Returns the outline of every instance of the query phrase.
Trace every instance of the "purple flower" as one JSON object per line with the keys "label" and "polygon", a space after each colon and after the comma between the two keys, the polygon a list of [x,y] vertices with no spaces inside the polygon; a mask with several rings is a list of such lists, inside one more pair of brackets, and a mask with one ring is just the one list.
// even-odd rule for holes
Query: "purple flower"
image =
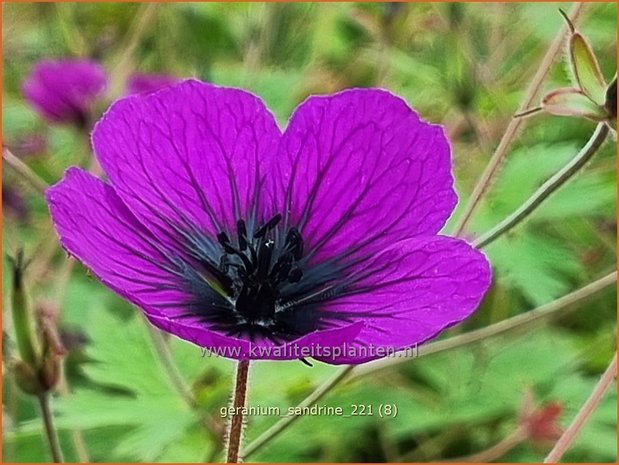
{"label": "purple flower", "polygon": [[130,76],[126,85],[126,95],[150,93],[159,90],[159,89],[173,85],[179,81],[172,76],[161,74],[145,74],[140,73]]}
{"label": "purple flower", "polygon": [[190,80],[152,94],[131,96],[115,103],[94,128],[93,147],[110,183],[103,182],[74,167],[47,194],[51,214],[64,248],[88,267],[106,285],[142,309],[152,325],[230,358],[294,359],[308,356],[331,363],[359,363],[385,355],[378,351],[407,348],[427,340],[472,314],[489,285],[491,272],[485,257],[462,240],[437,235],[456,204],[448,142],[441,128],[424,122],[399,98],[381,89],[355,89],[328,96],[311,96],[296,109],[283,134],[261,100],[249,93]]}
{"label": "purple flower", "polygon": [[37,63],[23,84],[22,91],[25,98],[44,118],[56,123],[72,123],[81,126],[85,126],[88,120],[92,103],[104,90],[106,86],[106,78],[105,73],[99,65],[93,62],[84,60],[45,60]]}

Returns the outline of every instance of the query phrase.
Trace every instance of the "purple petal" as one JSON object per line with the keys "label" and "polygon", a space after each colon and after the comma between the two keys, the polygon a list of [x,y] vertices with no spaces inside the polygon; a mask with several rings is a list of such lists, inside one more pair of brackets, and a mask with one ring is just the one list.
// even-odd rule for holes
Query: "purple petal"
{"label": "purple petal", "polygon": [[385,91],[373,89],[356,89],[325,97],[310,97],[296,109],[284,134],[278,167],[277,185],[273,186],[274,196],[289,214],[288,224],[299,227],[307,245],[308,254],[314,263],[341,255],[350,255],[361,249],[365,253],[377,253],[396,241],[419,235],[430,235],[439,231],[452,211],[457,201],[452,185],[450,149],[442,128],[425,123],[399,98]]}
{"label": "purple petal", "polygon": [[[97,124],[93,134],[94,150],[113,187],[131,211],[163,240],[170,234],[170,222],[181,228],[195,227],[214,236],[218,231],[235,229],[237,219],[252,217],[259,203],[264,177],[269,175],[270,168],[280,136],[279,128],[261,100],[249,93],[239,90],[219,87],[192,80],[149,94],[129,97],[116,102]],[[267,211],[275,207],[270,205],[261,210]]]}
{"label": "purple petal", "polygon": [[127,209],[111,187],[81,169],[73,168],[67,170],[64,180],[47,190],[46,195],[52,218],[62,246],[68,253],[78,259],[88,268],[107,286],[123,297],[150,313],[160,313],[156,308],[159,303],[166,301],[180,301],[187,296],[165,284],[173,285],[174,275],[169,271],[173,266],[166,252],[160,248],[151,233],[143,227]]}
{"label": "purple petal", "polygon": [[45,60],[36,64],[31,73],[23,83],[22,92],[27,101],[45,118],[53,122],[85,124],[89,114],[91,103],[104,91],[107,82],[104,70],[96,63],[84,60]]}
{"label": "purple petal", "polygon": [[349,272],[355,282],[350,291],[325,305],[324,311],[348,315],[350,319],[364,321],[365,325],[353,344],[355,353],[341,356],[335,360],[325,357],[316,357],[328,363],[361,363],[381,356],[371,352],[362,355],[360,348],[381,347],[387,349],[399,350],[420,344],[434,337],[443,330],[467,318],[477,307],[490,284],[491,276],[490,267],[484,255],[461,240],[442,236],[412,238],[398,243],[377,256],[362,262]]}
{"label": "purple petal", "polygon": [[128,78],[126,86],[126,95],[151,93],[160,89],[173,85],[179,81],[176,78],[165,74],[152,74],[136,73]]}

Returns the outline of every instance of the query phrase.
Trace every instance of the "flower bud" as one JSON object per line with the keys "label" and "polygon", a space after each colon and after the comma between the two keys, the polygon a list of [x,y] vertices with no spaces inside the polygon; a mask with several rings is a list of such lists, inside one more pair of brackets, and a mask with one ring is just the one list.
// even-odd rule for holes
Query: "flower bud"
{"label": "flower bud", "polygon": [[563,410],[562,405],[554,400],[541,405],[536,405],[532,390],[527,390],[524,395],[523,404],[519,416],[519,425],[524,433],[526,438],[531,441],[534,445],[543,446],[558,439],[562,435],[562,430],[558,422],[559,417]]}
{"label": "flower bud", "polygon": [[43,387],[47,390],[53,389],[56,385],[60,377],[61,369],[61,361],[66,352],[58,334],[56,323],[57,312],[46,305],[39,307],[39,315],[41,331],[42,358],[39,372],[39,376]]}
{"label": "flower bud", "polygon": [[14,360],[9,367],[13,374],[17,385],[26,393],[36,395],[46,392],[54,388],[58,382],[61,372],[61,360],[65,353],[65,349],[60,341],[56,327],[57,313],[48,305],[39,306],[37,310],[38,332],[34,330],[32,319],[32,310],[24,284],[24,271],[25,267],[22,251],[19,251],[16,257],[12,262],[13,268],[12,310],[18,353],[21,360]]}
{"label": "flower bud", "polygon": [[613,85],[607,88],[601,69],[591,46],[583,34],[578,32],[568,16],[560,10],[568,25],[570,32],[568,47],[568,62],[574,87],[566,87],[552,90],[543,97],[540,108],[524,112],[519,116],[527,116],[541,110],[553,115],[585,118],[595,122],[607,122],[612,125],[616,118],[616,83],[613,96]]}
{"label": "flower bud", "polygon": [[41,394],[46,391],[46,390],[40,380],[36,369],[27,363],[20,361],[18,361],[8,366],[13,374],[17,386],[24,392],[28,394],[37,395]]}
{"label": "flower bud", "polygon": [[39,356],[38,347],[37,349],[32,319],[32,311],[31,307],[24,283],[24,271],[25,267],[23,255],[23,251],[20,250],[17,254],[16,258],[12,260],[13,272],[13,280],[11,306],[16,341],[19,353],[22,361],[34,367],[38,364]]}

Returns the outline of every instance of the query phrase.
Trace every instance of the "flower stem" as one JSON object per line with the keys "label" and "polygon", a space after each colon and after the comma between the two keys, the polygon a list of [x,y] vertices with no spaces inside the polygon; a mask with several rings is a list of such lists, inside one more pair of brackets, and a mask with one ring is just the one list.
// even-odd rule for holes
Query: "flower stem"
{"label": "flower stem", "polygon": [[226,455],[226,463],[239,463],[239,451],[243,429],[244,417],[242,410],[245,406],[247,390],[247,384],[249,369],[249,360],[240,360],[237,365],[235,385],[232,402],[234,412],[231,419],[228,434],[228,443]]}
{"label": "flower stem", "polygon": [[3,161],[7,163],[18,175],[40,194],[43,195],[48,185],[45,181],[40,178],[31,168],[16,156],[7,148],[3,146],[2,155]]}
{"label": "flower stem", "polygon": [[522,205],[500,223],[489,231],[482,235],[472,242],[473,247],[481,248],[488,245],[501,236],[519,224],[535,210],[553,193],[570,179],[588,162],[601,146],[605,140],[609,132],[608,126],[604,123],[600,123],[587,143],[575,157],[566,165],[549,179]]}
{"label": "flower stem", "polygon": [[[499,169],[510,145],[514,139],[524,119],[520,118],[513,118],[508,125],[497,147],[483,173],[475,186],[465,209],[454,228],[453,235],[457,236],[461,235],[471,218],[473,213],[478,206],[492,179]],[[538,92],[556,57],[560,53],[565,35],[570,31],[565,24],[561,29],[551,44],[528,88],[524,99],[517,113],[521,113],[529,108]],[[576,3],[570,11],[569,16],[574,24],[584,7],[584,3]]]}
{"label": "flower stem", "polygon": [[[521,329],[536,322],[544,321],[558,314],[567,307],[579,302],[608,287],[617,281],[617,272],[613,272],[571,293],[535,309],[489,326],[450,338],[425,345],[419,348],[417,357],[422,357],[458,348],[517,329]],[[344,367],[338,371],[301,402],[297,407],[311,407],[341,382],[346,379],[351,380],[397,365],[409,359],[403,358],[390,358],[367,363],[361,366],[349,365]],[[246,447],[244,457],[246,458],[253,454],[289,427],[292,423],[302,417],[301,416],[285,416]]]}
{"label": "flower stem", "polygon": [[617,356],[616,352],[608,367],[594,388],[591,394],[570,425],[564,432],[544,461],[544,463],[555,463],[559,461],[563,455],[571,445],[580,431],[597,407],[603,396],[610,386],[617,373]]}
{"label": "flower stem", "polygon": [[52,414],[49,405],[49,396],[46,392],[37,396],[39,403],[46,437],[52,458],[54,463],[62,463],[63,459],[62,452],[58,440],[57,432],[54,427]]}

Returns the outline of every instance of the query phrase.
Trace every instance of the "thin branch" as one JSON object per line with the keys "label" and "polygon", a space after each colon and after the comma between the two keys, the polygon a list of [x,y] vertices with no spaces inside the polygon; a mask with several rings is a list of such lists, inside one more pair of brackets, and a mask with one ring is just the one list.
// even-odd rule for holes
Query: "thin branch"
{"label": "thin branch", "polygon": [[[558,315],[567,307],[579,302],[608,287],[617,281],[617,272],[612,272],[604,277],[554,301],[527,312],[489,326],[454,337],[422,346],[418,348],[417,358],[450,350],[478,342],[487,338],[494,337],[516,329],[521,329],[540,321],[544,321]],[[298,407],[311,407],[345,379],[352,380],[399,364],[409,360],[407,357],[382,359],[359,366],[349,365],[342,368],[320,386],[298,405]],[[255,440],[246,447],[244,457],[246,458],[253,454],[281,433],[302,416],[295,416],[284,417],[263,433]]]}
{"label": "thin branch", "polygon": [[606,138],[609,132],[608,126],[604,123],[599,123],[590,139],[577,155],[566,165],[549,179],[523,204],[515,211],[507,217],[500,223],[489,231],[482,235],[472,242],[473,247],[480,248],[486,246],[519,224],[541,205],[546,199],[576,174],[593,156],[602,145]]}
{"label": "thin branch", "polygon": [[44,195],[45,191],[48,186],[48,184],[42,179],[26,164],[11,152],[7,147],[3,147],[2,155],[3,161],[7,163],[22,179],[41,195]]}
{"label": "thin branch", "polygon": [[608,367],[594,388],[591,394],[570,425],[564,432],[544,461],[544,463],[555,463],[559,461],[563,455],[572,444],[584,425],[589,419],[599,404],[603,396],[610,386],[617,373],[617,354],[615,353]]}
{"label": "thin branch", "polygon": [[54,463],[63,463],[63,458],[58,440],[58,436],[53,423],[53,417],[50,410],[49,401],[49,396],[46,392],[37,396],[38,399],[46,437],[52,458]]}
{"label": "thin branch", "polygon": [[[523,118],[513,118],[508,125],[493,155],[477,183],[465,208],[454,229],[453,236],[461,235],[486,191],[492,179],[499,169],[508,149],[515,137],[519,128],[523,122]],[[516,113],[520,114],[529,108],[539,91],[544,80],[557,56],[561,50],[565,36],[569,31],[568,26],[564,25],[551,44],[530,84],[522,103]],[[570,12],[570,17],[574,23],[582,11],[584,3],[575,3]]]}

